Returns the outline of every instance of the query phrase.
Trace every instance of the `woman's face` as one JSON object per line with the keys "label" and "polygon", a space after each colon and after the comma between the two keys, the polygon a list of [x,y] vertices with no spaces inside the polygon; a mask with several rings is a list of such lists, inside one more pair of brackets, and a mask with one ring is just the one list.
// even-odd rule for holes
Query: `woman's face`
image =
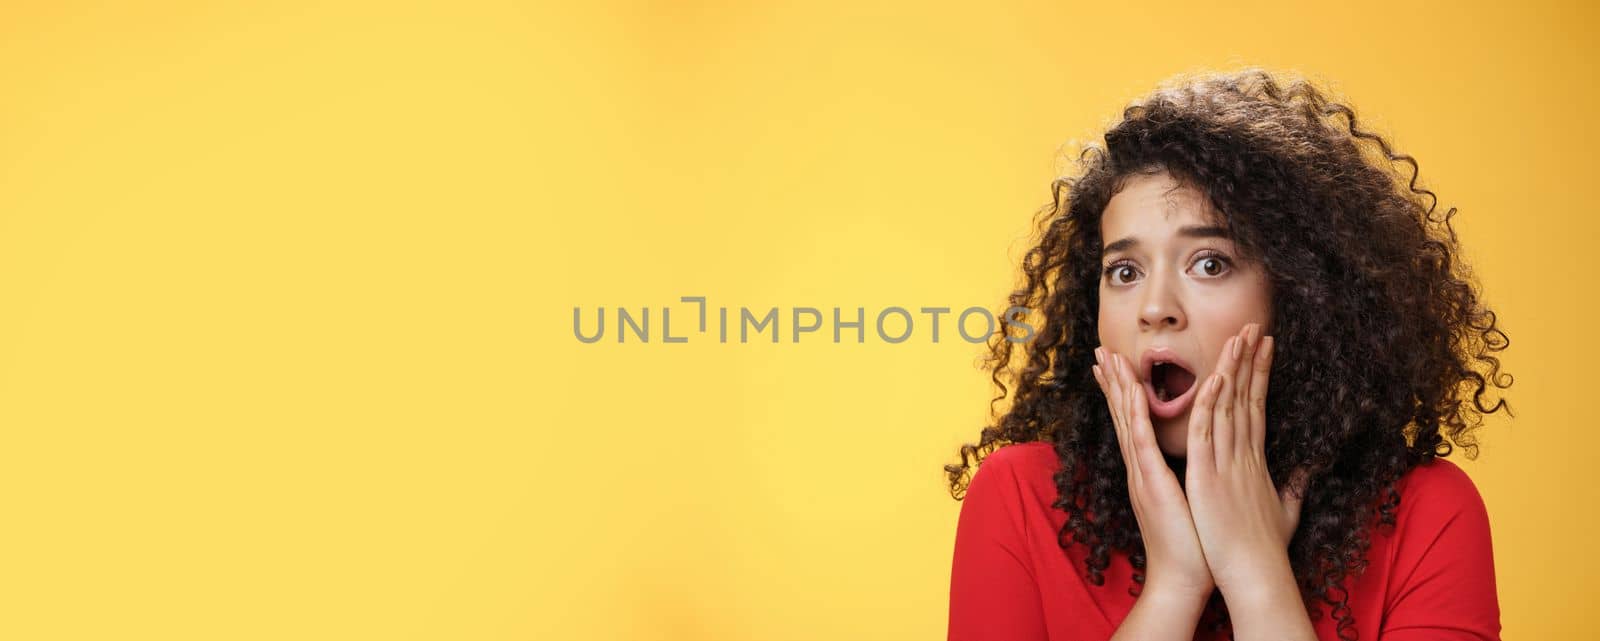
{"label": "woman's face", "polygon": [[1243,260],[1212,213],[1206,198],[1193,187],[1182,187],[1165,171],[1154,174],[1134,174],[1109,202],[1102,215],[1103,261],[1099,292],[1098,331],[1102,346],[1126,359],[1144,385],[1156,438],[1162,451],[1177,458],[1186,455],[1188,417],[1198,383],[1213,372],[1225,342],[1249,323],[1261,323],[1263,336],[1270,334],[1272,305],[1270,280],[1260,264]]}

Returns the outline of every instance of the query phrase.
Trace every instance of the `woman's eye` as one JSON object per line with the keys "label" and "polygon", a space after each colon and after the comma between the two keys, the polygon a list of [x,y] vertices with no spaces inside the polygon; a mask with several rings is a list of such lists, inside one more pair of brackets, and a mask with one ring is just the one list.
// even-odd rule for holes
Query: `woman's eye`
{"label": "woman's eye", "polygon": [[1228,266],[1226,259],[1219,256],[1206,256],[1198,260],[1195,264],[1202,274],[1209,276],[1216,276],[1220,275],[1226,271]]}
{"label": "woman's eye", "polygon": [[1114,284],[1124,284],[1128,282],[1137,275],[1136,271],[1132,266],[1124,264],[1115,264],[1110,266],[1106,269],[1106,273]]}

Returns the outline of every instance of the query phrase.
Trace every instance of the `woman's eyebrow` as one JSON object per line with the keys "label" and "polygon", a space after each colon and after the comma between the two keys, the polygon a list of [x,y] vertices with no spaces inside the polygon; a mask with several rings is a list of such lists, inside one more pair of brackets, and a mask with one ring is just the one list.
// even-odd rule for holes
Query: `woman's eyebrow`
{"label": "woman's eyebrow", "polygon": [[[1228,238],[1229,235],[1225,227],[1196,225],[1181,227],[1176,234],[1180,236],[1192,238]],[[1130,236],[1118,240],[1106,245],[1102,250],[1103,254],[1107,254],[1130,249],[1139,245],[1138,239]]]}

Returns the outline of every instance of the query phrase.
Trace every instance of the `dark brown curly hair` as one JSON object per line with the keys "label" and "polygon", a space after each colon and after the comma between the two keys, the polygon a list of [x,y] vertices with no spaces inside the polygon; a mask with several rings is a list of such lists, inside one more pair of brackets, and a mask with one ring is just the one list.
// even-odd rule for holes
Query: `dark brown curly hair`
{"label": "dark brown curly hair", "polygon": [[[1393,527],[1400,498],[1394,484],[1411,468],[1460,447],[1475,460],[1478,446],[1473,434],[1485,415],[1510,408],[1503,399],[1488,399],[1489,387],[1508,388],[1512,381],[1493,354],[1510,345],[1461,257],[1449,210],[1436,216],[1436,195],[1418,186],[1416,161],[1358,124],[1354,110],[1308,80],[1251,67],[1237,72],[1181,75],[1126,108],[1100,144],[1089,144],[1077,158],[1078,175],[1054,180],[1051,203],[1037,212],[1037,241],[1023,258],[1020,285],[1008,298],[1008,324],[1038,315],[1033,341],[1019,344],[1003,326],[989,339],[986,365],[997,392],[978,443],[961,446],[958,463],[945,466],[952,496],[959,500],[981,458],[1008,443],[1050,441],[1061,462],[1056,506],[1069,516],[1058,538],[1063,548],[1078,542],[1088,549],[1085,571],[1090,581],[1101,586],[1113,551],[1126,552],[1141,584],[1146,561],[1108,408],[1090,372],[1096,348],[1102,211],[1129,175],[1163,169],[1208,197],[1241,253],[1264,264],[1272,282],[1275,352],[1268,396],[1265,454],[1276,486],[1283,487],[1289,470],[1304,466],[1312,471],[1300,521],[1288,554],[1310,614],[1322,616],[1317,600],[1330,606],[1342,639],[1356,636],[1342,581],[1363,571],[1372,527]],[[1225,606],[1214,592],[1206,613],[1218,630],[1227,625]],[[1181,480],[1183,460],[1170,459]],[[1010,396],[1004,413],[995,407]]]}

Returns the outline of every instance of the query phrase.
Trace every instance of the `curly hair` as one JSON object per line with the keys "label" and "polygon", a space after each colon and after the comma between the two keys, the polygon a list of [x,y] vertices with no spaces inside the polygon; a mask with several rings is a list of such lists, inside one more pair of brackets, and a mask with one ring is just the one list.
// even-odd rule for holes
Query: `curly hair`
{"label": "curly hair", "polygon": [[[1057,542],[1086,545],[1085,575],[1100,586],[1114,550],[1126,553],[1141,585],[1146,561],[1108,408],[1092,377],[1101,272],[1101,216],[1109,200],[1132,174],[1164,170],[1208,197],[1241,253],[1263,263],[1271,279],[1276,351],[1268,396],[1265,454],[1275,486],[1284,487],[1289,471],[1304,465],[1311,473],[1300,520],[1288,553],[1303,598],[1314,619],[1323,615],[1316,601],[1329,605],[1341,638],[1356,637],[1343,580],[1364,570],[1372,527],[1393,527],[1401,498],[1394,485],[1409,469],[1461,447],[1474,460],[1478,452],[1473,432],[1488,414],[1511,409],[1503,398],[1489,402],[1489,387],[1508,388],[1513,380],[1494,355],[1510,345],[1461,257],[1449,210],[1437,216],[1435,193],[1418,186],[1418,164],[1383,138],[1359,127],[1354,110],[1304,78],[1251,67],[1231,73],[1181,74],[1125,108],[1120,119],[1077,157],[1077,176],[1058,178],[1051,185],[1052,201],[1035,215],[1036,241],[1023,258],[1019,285],[1007,298],[1011,312],[989,341],[984,364],[997,391],[978,443],[960,446],[959,463],[944,466],[953,498],[962,499],[975,465],[1005,443],[1050,441],[1061,463],[1055,507],[1068,515]],[[1029,314],[1042,315],[1042,325],[1029,343],[1009,338],[1006,325]],[[1225,605],[1216,592],[1205,610],[1217,630],[1227,624]],[[1169,461],[1183,479],[1181,459]],[[1010,396],[1004,413],[995,407]]]}

